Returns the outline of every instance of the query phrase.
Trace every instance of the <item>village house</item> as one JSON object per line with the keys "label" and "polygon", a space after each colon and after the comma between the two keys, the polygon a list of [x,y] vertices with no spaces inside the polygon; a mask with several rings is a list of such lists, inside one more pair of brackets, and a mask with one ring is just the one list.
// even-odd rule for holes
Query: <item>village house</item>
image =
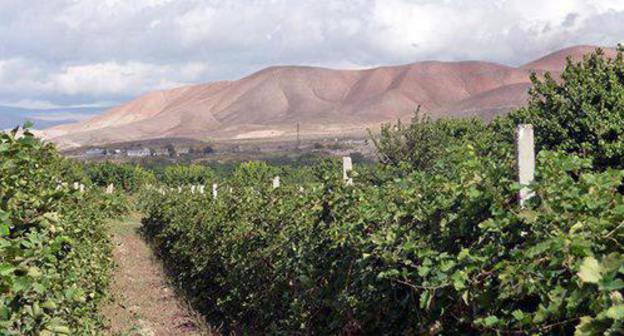
{"label": "village house", "polygon": [[101,148],[91,148],[93,149],[89,149],[84,153],[88,156],[101,156],[106,155],[106,150]]}
{"label": "village house", "polygon": [[155,156],[168,156],[169,154],[169,150],[166,148],[157,148],[152,150],[152,155]]}
{"label": "village house", "polygon": [[179,147],[175,149],[178,156],[179,155],[185,155],[190,153],[190,148],[188,147]]}
{"label": "village house", "polygon": [[151,155],[151,151],[147,148],[139,148],[137,149],[131,149],[127,150],[127,156],[130,157],[146,157]]}

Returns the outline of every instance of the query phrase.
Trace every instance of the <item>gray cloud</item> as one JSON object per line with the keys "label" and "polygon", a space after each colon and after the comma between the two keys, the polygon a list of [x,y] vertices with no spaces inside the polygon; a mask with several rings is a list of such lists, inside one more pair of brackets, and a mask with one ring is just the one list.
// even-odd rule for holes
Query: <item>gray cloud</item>
{"label": "gray cloud", "polygon": [[579,17],[579,14],[577,13],[571,13],[566,16],[564,21],[562,22],[562,26],[565,27],[573,27]]}
{"label": "gray cloud", "polygon": [[575,44],[592,44],[612,46],[624,39],[624,3],[617,0],[450,0],[444,1],[422,0],[331,0],[325,1],[279,0],[204,1],[200,0],[29,0],[2,0],[0,4],[0,102],[32,101],[60,105],[79,105],[103,102],[120,102],[148,91],[192,83],[238,78],[266,66],[276,64],[304,64],[335,67],[359,68],[384,64],[406,63],[428,59],[449,60],[480,59],[513,65],[521,64],[550,51]]}

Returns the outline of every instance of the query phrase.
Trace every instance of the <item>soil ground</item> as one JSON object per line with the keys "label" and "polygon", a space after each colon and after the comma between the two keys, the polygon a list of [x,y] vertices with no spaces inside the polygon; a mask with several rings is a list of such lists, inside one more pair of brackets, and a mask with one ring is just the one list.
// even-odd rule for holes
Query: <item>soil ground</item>
{"label": "soil ground", "polygon": [[107,335],[134,336],[201,335],[219,335],[215,330],[206,326],[199,315],[194,313],[192,309],[175,295],[174,289],[168,284],[162,267],[138,232],[140,224],[140,215],[134,214],[123,219],[111,221],[111,230],[114,247],[113,255],[116,265],[113,276],[113,281],[110,288],[111,298],[102,311],[109,324],[108,329],[103,332]]}

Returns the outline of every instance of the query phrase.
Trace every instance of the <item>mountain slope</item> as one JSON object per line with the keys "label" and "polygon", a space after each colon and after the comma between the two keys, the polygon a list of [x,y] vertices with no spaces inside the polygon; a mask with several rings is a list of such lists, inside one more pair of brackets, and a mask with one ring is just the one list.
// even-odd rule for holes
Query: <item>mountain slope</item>
{"label": "mountain slope", "polygon": [[[424,62],[362,70],[338,70],[314,67],[296,66],[270,67],[239,80],[218,82],[149,93],[97,117],[75,124],[59,126],[48,130],[47,137],[64,148],[77,146],[152,139],[167,137],[187,137],[202,140],[223,140],[274,137],[286,138],[294,136],[298,122],[304,136],[316,136],[361,133],[368,127],[377,127],[380,123],[402,118],[409,118],[417,106],[434,117],[447,116],[477,116],[488,119],[525,103],[530,82],[528,74],[532,71],[562,71],[567,54],[577,58],[594,48],[582,46],[561,50],[518,68],[486,62]],[[608,49],[608,56],[615,52]]]}
{"label": "mountain slope", "polygon": [[[555,52],[531,62],[520,67],[521,69],[539,71],[560,72],[563,68],[566,62],[566,58],[570,57],[574,62],[578,62],[582,60],[583,56],[593,52],[597,47],[593,46],[584,45],[580,46],[576,46],[563,49]],[[618,54],[614,48],[602,48],[606,57],[613,58]]]}

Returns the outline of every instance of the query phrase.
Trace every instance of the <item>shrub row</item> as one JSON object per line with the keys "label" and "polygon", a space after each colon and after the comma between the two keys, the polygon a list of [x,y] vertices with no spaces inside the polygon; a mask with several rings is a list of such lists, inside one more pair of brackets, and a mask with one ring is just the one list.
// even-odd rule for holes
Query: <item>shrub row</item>
{"label": "shrub row", "polygon": [[0,335],[96,334],[100,329],[101,323],[97,313],[98,302],[104,297],[112,261],[110,257],[111,247],[104,224],[105,218],[120,213],[124,208],[116,195],[106,195],[96,190],[80,193],[70,188],[73,181],[87,180],[79,166],[60,157],[52,146],[40,143],[26,130],[21,136],[14,132],[0,134]]}
{"label": "shrub row", "polygon": [[270,169],[260,164],[242,165],[223,186],[217,201],[206,195],[145,191],[140,200],[146,215],[143,228],[170,271],[173,279],[211,321],[224,324],[227,330],[244,333],[302,334],[568,334],[591,335],[623,332],[624,302],[622,297],[624,265],[621,241],[624,236],[623,171],[593,172],[590,160],[555,152],[540,152],[535,196],[524,210],[517,207],[515,195],[519,187],[512,179],[513,160],[506,154],[495,159],[481,155],[470,146],[450,150],[424,172],[420,171],[370,184],[371,176],[356,176],[354,186],[345,186],[338,177],[339,165],[330,162],[315,169],[319,182],[303,186],[286,185],[274,190],[270,186]]}

